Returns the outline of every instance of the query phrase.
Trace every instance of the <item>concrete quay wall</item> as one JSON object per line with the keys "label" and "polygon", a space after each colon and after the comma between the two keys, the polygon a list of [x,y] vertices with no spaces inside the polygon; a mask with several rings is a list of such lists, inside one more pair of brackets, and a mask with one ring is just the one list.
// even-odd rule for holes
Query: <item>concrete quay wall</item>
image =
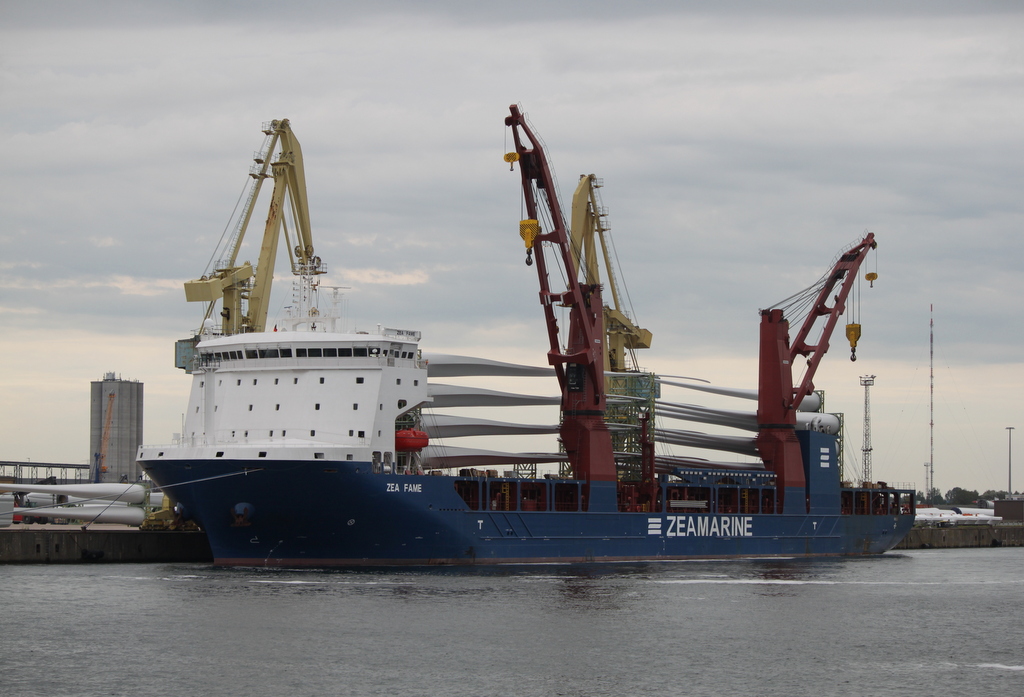
{"label": "concrete quay wall", "polygon": [[930,526],[915,526],[894,549],[949,548],[1008,546],[1024,546],[1024,526],[1016,525],[988,525],[973,524],[946,527]]}
{"label": "concrete quay wall", "polygon": [[7,563],[182,562],[212,562],[213,558],[205,533],[200,532],[162,531],[143,531],[133,528],[90,528],[84,531],[78,526],[44,525],[0,529],[0,564]]}

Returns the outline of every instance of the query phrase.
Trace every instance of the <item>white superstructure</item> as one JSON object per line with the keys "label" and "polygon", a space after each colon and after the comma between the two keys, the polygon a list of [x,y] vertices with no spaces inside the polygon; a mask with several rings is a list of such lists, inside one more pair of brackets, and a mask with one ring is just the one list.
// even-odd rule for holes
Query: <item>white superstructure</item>
{"label": "white superstructure", "polygon": [[190,368],[194,380],[179,442],[168,446],[143,446],[139,459],[158,457],[197,460],[221,458],[295,460],[315,459],[369,461],[386,472],[400,464],[395,445],[396,420],[428,401],[426,364],[419,352],[420,332],[377,326],[373,331],[342,331],[336,311],[321,314],[316,305],[315,282],[308,275],[296,282],[314,293],[300,292],[291,313],[271,331],[225,335],[209,320],[198,336]]}

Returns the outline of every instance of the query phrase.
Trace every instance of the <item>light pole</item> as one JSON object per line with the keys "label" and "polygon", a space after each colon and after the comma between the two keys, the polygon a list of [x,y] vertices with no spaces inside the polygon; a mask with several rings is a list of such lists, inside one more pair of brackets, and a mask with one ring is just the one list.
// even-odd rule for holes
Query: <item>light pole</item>
{"label": "light pole", "polygon": [[1008,497],[1013,494],[1012,485],[1012,432],[1015,427],[1005,427],[1008,432]]}
{"label": "light pole", "polygon": [[869,393],[870,387],[874,385],[875,375],[860,376],[860,383],[864,388],[864,416],[863,439],[862,455],[863,473],[863,480],[869,482],[873,481],[872,476],[872,446],[870,424],[870,408]]}

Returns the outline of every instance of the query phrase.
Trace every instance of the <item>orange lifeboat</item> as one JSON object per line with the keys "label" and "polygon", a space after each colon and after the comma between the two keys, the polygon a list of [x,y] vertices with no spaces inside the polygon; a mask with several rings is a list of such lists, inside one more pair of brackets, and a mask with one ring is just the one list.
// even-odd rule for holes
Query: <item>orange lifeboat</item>
{"label": "orange lifeboat", "polygon": [[395,432],[395,447],[397,452],[418,452],[427,446],[429,439],[427,433],[416,429],[406,429]]}

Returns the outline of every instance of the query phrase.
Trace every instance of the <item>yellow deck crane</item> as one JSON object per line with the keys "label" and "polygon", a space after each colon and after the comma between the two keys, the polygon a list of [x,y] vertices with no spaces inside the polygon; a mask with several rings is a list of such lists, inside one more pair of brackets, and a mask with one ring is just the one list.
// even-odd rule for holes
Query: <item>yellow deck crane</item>
{"label": "yellow deck crane", "polygon": [[[253,179],[245,205],[232,234],[215,264],[213,271],[196,280],[185,282],[186,301],[209,303],[204,319],[204,324],[211,315],[216,302],[222,300],[222,334],[265,331],[276,257],[282,227],[294,274],[316,275],[324,272],[320,259],[314,255],[310,225],[302,155],[299,143],[292,131],[288,119],[280,119],[264,125],[265,142],[254,158],[255,164],[249,172]],[[264,179],[274,179],[274,189],[266,221],[259,259],[255,268],[247,261],[238,265],[237,258]],[[296,238],[294,248],[290,237],[293,232]]]}
{"label": "yellow deck crane", "polygon": [[611,261],[606,221],[607,213],[601,202],[598,190],[602,181],[592,174],[582,176],[572,199],[570,234],[576,272],[583,268],[587,284],[602,284],[597,244],[609,279],[603,286],[611,291],[612,304],[604,304],[604,327],[606,338],[606,349],[604,353],[604,372],[623,372],[639,370],[633,351],[651,347],[652,335],[649,330],[638,327],[628,316],[621,305],[620,296]]}
{"label": "yellow deck crane", "polygon": [[[653,334],[648,330],[637,326],[627,314],[623,305],[613,265],[614,253],[607,223],[607,212],[600,199],[601,180],[593,174],[582,175],[572,198],[570,233],[573,262],[578,273],[582,268],[586,284],[603,284],[603,324],[605,344],[603,369],[606,391],[609,397],[605,413],[605,422],[616,427],[612,432],[613,447],[618,456],[618,476],[625,481],[652,481],[650,475],[644,476],[642,464],[645,442],[642,424],[647,424],[647,415],[654,413],[658,387],[654,375],[640,371],[635,350],[650,348]],[[607,278],[603,283],[600,266],[603,262]]]}

